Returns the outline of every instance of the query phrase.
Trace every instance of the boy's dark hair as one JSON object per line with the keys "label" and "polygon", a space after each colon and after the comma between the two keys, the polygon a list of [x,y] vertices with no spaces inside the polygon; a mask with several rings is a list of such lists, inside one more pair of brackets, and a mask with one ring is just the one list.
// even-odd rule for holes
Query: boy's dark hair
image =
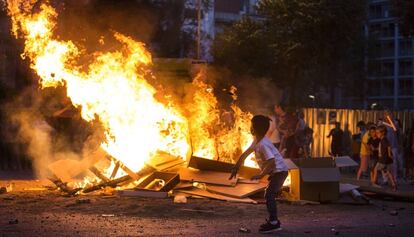
{"label": "boy's dark hair", "polygon": [[255,135],[259,138],[263,138],[266,134],[269,128],[270,124],[270,118],[266,117],[268,116],[260,115],[255,115],[252,119],[251,121],[253,130]]}
{"label": "boy's dark hair", "polygon": [[373,123],[371,126],[370,124],[369,130],[376,130],[377,129],[377,125],[376,127]]}

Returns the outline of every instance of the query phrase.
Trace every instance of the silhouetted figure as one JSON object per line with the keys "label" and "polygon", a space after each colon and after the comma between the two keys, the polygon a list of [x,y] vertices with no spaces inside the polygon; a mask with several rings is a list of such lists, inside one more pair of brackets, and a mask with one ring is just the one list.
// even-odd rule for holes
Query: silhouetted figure
{"label": "silhouetted figure", "polygon": [[340,125],[340,123],[338,122],[335,123],[335,128],[331,130],[328,136],[326,137],[328,138],[332,137],[331,144],[331,155],[334,156],[341,156],[342,154],[343,135],[345,133],[341,130]]}

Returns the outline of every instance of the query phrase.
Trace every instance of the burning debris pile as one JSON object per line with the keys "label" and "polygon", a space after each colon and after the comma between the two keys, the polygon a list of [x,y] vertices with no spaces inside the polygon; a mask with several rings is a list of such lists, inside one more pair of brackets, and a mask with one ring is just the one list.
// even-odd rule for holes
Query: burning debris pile
{"label": "burning debris pile", "polygon": [[[55,152],[52,140],[48,138],[51,128],[44,118],[20,118],[23,132],[34,131],[26,139],[31,140],[30,145],[37,144],[37,148],[28,148],[34,160],[48,158],[37,169],[48,170],[47,175],[61,190],[71,194],[92,192],[107,187],[117,187],[121,189],[139,186],[139,180],[155,171],[163,171],[179,166],[185,166],[185,162],[191,154],[211,159],[218,159],[232,162],[251,141],[249,131],[251,114],[244,112],[234,103],[230,105],[229,111],[223,112],[219,108],[219,103],[211,86],[207,84],[205,69],[201,69],[191,83],[191,100],[183,104],[171,99],[174,95],[164,94],[150,82],[155,80],[151,72],[152,58],[144,44],[118,32],[113,32],[113,37],[119,43],[116,50],[88,53],[84,47],[69,40],[63,40],[54,33],[58,13],[48,1],[20,0],[6,0],[7,11],[12,21],[12,32],[15,37],[24,40],[24,50],[22,57],[30,60],[30,66],[38,76],[38,83],[41,90],[64,87],[69,102],[66,108],[55,112],[59,117],[71,109],[78,111],[80,117],[75,121],[88,123],[92,127],[99,127],[83,141],[81,150],[64,153]],[[155,187],[160,184],[167,185],[165,179],[157,183],[149,182],[146,187]],[[47,146],[35,142],[40,133],[46,142]],[[231,91],[236,101],[236,88],[232,87]],[[246,165],[255,166],[248,158]]]}

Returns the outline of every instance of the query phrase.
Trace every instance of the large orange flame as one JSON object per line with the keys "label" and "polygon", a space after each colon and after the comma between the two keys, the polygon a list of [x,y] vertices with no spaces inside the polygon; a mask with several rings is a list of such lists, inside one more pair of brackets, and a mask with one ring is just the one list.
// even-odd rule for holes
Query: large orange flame
{"label": "large orange flame", "polygon": [[[134,171],[141,170],[145,161],[160,151],[184,158],[190,149],[190,139],[194,154],[211,159],[220,157],[232,161],[251,141],[249,130],[251,114],[243,112],[236,105],[232,105],[231,126],[225,126],[226,120],[220,112],[217,101],[210,86],[203,81],[203,71],[194,79],[193,85],[196,89],[192,104],[186,108],[179,108],[175,105],[162,103],[155,99],[156,90],[147,82],[145,74],[152,62],[151,54],[147,51],[143,43],[138,42],[122,34],[115,32],[114,37],[122,46],[118,50],[110,52],[95,52],[88,64],[80,66],[80,58],[84,52],[71,41],[60,40],[54,33],[57,15],[55,10],[46,0],[34,10],[36,0],[7,0],[8,13],[12,20],[12,31],[15,36],[25,39],[25,47],[22,56],[30,59],[32,69],[38,74],[41,88],[63,86],[67,88],[67,94],[75,107],[80,108],[82,117],[85,121],[92,121],[97,117],[104,127],[106,139],[100,146],[108,153]],[[182,113],[185,109],[190,113],[188,120]],[[248,165],[255,166],[249,160]]]}
{"label": "large orange flame", "polygon": [[101,147],[135,171],[141,169],[146,159],[161,150],[184,158],[189,148],[187,134],[188,134],[187,121],[172,105],[164,105],[154,99],[155,88],[148,84],[141,72],[147,65],[151,64],[151,56],[142,43],[133,40],[119,33],[115,33],[114,37],[123,45],[120,50],[112,52],[96,52],[93,62],[89,64],[86,70],[82,70],[75,64],[80,52],[76,45],[70,41],[64,41],[56,39],[53,34],[57,14],[53,8],[46,4],[42,4],[38,13],[31,13],[32,1],[7,1],[9,14],[12,18],[12,30],[15,36],[19,36],[25,38],[25,50],[23,56],[29,57],[31,61],[31,67],[39,74],[41,88],[54,87],[64,84],[67,89],[67,93],[73,104],[81,109],[82,118],[89,122],[98,116],[106,131],[106,141],[102,143]]}

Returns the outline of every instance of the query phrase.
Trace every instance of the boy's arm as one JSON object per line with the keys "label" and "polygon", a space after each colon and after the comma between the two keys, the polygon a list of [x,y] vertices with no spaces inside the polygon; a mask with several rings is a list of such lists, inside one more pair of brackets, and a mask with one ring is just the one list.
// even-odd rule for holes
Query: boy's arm
{"label": "boy's arm", "polygon": [[243,152],[234,166],[231,172],[231,176],[228,178],[231,179],[235,178],[238,171],[240,167],[243,163],[246,158],[254,151],[254,147],[253,144]]}
{"label": "boy's arm", "polygon": [[265,175],[271,174],[274,169],[275,165],[275,158],[272,158],[268,160],[264,163],[264,168],[261,172],[260,174],[256,175],[251,178],[252,180],[259,179],[263,178]]}

